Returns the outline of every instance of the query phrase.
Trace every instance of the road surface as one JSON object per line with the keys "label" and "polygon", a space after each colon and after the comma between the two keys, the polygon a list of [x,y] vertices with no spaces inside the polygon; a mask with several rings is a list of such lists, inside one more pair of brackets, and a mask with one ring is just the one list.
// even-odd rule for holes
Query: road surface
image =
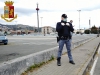
{"label": "road surface", "polygon": [[[56,47],[57,46],[58,46],[57,42],[56,41],[56,37],[45,37],[47,36],[43,37],[37,37],[39,36],[36,37],[32,36],[26,37],[28,36],[8,36],[9,42],[9,44],[7,45],[0,44],[0,63],[4,62],[5,61],[6,61],[19,57],[27,55],[41,51]],[[74,35],[72,41],[73,42],[74,42],[84,39],[95,36],[93,35]]]}

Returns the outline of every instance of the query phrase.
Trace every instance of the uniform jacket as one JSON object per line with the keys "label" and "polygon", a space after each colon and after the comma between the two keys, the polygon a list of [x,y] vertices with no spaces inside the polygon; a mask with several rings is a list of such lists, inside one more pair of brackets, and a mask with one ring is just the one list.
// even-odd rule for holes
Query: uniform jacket
{"label": "uniform jacket", "polygon": [[[62,22],[58,22],[56,26],[56,31],[58,32],[58,36],[61,37],[61,36],[68,37],[71,39],[70,31],[71,32],[75,31],[74,30],[72,24],[69,23],[69,22],[60,21]],[[69,25],[64,25],[64,26],[60,24],[63,24],[61,23],[66,24],[68,23],[70,25],[68,26]]]}

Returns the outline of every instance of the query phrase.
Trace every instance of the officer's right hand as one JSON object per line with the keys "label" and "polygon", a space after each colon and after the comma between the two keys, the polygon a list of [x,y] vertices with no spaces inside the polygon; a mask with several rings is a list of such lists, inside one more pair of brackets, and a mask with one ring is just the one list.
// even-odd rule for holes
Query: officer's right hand
{"label": "officer's right hand", "polygon": [[63,26],[66,24],[62,23],[60,24]]}
{"label": "officer's right hand", "polygon": [[75,27],[75,26],[76,25],[72,26]]}

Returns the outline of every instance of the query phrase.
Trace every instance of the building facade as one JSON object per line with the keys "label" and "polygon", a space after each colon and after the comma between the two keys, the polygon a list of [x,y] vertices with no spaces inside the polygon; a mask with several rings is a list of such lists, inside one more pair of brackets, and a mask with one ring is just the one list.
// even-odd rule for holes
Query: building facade
{"label": "building facade", "polygon": [[45,26],[41,28],[41,32],[44,34],[48,34],[53,33],[56,31],[55,28],[54,28],[50,26]]}
{"label": "building facade", "polygon": [[74,32],[76,35],[77,32],[82,33],[84,33],[85,30],[83,29],[79,29],[81,30],[77,29],[77,31],[75,28]]}

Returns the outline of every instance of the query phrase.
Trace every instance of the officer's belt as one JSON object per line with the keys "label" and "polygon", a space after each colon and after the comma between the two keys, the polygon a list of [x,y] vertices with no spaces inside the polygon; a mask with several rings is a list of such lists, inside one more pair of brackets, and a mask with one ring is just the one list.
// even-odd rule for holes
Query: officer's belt
{"label": "officer's belt", "polygon": [[61,36],[60,39],[62,40],[66,40],[70,38],[68,36],[64,37],[66,36]]}

